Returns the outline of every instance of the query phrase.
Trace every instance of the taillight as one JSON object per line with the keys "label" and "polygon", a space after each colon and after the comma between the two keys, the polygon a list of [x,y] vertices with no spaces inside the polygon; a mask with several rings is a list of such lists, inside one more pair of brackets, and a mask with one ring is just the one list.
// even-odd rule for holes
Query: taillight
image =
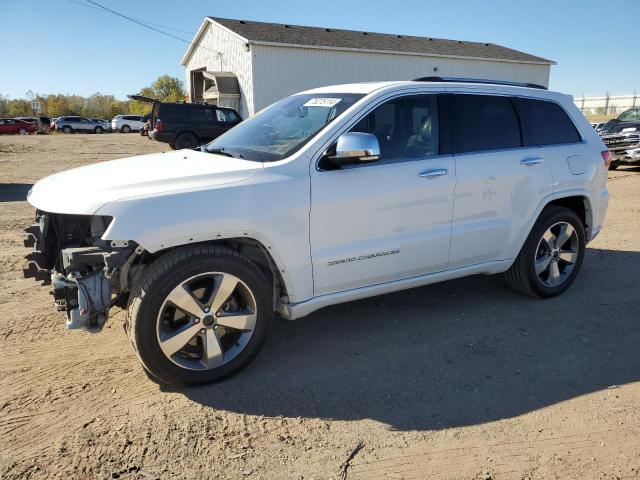
{"label": "taillight", "polygon": [[602,151],[601,154],[604,164],[606,168],[609,168],[612,159],[611,156],[611,152],[608,150],[604,150],[606,151]]}
{"label": "taillight", "polygon": [[155,125],[155,130],[158,132],[162,132],[163,130],[163,125],[161,119],[157,119]]}

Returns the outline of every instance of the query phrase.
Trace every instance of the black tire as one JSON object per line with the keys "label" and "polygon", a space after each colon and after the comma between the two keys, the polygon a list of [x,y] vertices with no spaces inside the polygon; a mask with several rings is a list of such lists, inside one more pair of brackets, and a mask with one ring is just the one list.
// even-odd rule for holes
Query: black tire
{"label": "black tire", "polygon": [[[257,266],[245,257],[226,247],[206,245],[178,249],[159,258],[152,264],[134,286],[130,295],[127,318],[127,332],[137,355],[145,369],[160,382],[176,386],[195,385],[219,381],[235,373],[247,365],[257,355],[265,340],[273,318],[273,310],[271,290],[267,279]],[[229,361],[218,367],[207,370],[194,370],[181,367],[168,358],[162,351],[157,333],[158,317],[164,301],[174,288],[192,277],[207,272],[221,272],[235,276],[249,288],[256,302],[257,315],[255,326],[249,339],[244,348]]]}
{"label": "black tire", "polygon": [[94,133],[97,134],[102,134],[104,130],[103,129],[102,127],[98,126],[96,128],[95,126]]}
{"label": "black tire", "polygon": [[609,166],[609,170],[617,170],[620,164],[618,161],[612,161]]}
{"label": "black tire", "polygon": [[[515,261],[505,275],[506,281],[511,288],[523,294],[536,298],[546,298],[553,297],[562,293],[572,284],[580,269],[584,256],[586,244],[584,225],[576,213],[564,207],[550,206],[544,209],[536,222]],[[535,270],[535,265],[538,247],[545,232],[560,222],[565,222],[572,226],[577,235],[577,257],[569,274],[567,274],[557,286],[546,286]]]}
{"label": "black tire", "polygon": [[175,145],[176,149],[185,149],[194,148],[198,146],[198,141],[196,137],[190,133],[186,132],[178,135],[175,141]]}
{"label": "black tire", "polygon": [[27,130],[25,128],[21,128],[18,130],[18,134],[22,135],[26,135],[27,134]]}
{"label": "black tire", "polygon": [[62,129],[63,133],[68,134],[72,133],[73,129],[70,126],[66,125],[65,127],[64,125]]}
{"label": "black tire", "polygon": [[121,132],[124,133],[128,133],[132,130],[131,129],[129,125],[123,125],[121,128]]}

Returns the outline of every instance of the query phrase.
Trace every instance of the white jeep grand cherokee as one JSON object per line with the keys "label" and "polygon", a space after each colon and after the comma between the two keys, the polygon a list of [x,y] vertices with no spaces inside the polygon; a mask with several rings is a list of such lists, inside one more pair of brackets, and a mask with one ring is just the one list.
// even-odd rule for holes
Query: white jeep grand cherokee
{"label": "white jeep grand cherokee", "polygon": [[608,150],[568,96],[536,88],[478,83],[416,81],[339,85],[311,90],[280,100],[200,149],[168,152],[94,164],[46,177],[34,186],[27,199],[38,210],[29,243],[36,245],[27,275],[50,278],[57,307],[67,312],[69,328],[101,329],[113,304],[128,309],[126,331],[144,367],[160,381],[172,384],[196,384],[220,380],[247,365],[263,344],[275,311],[287,319],[298,319],[324,306],[474,274],[506,273],[506,281],[517,291],[535,297],[553,297],[568,288],[579,272],[587,243],[600,232],[608,202],[606,182]]}

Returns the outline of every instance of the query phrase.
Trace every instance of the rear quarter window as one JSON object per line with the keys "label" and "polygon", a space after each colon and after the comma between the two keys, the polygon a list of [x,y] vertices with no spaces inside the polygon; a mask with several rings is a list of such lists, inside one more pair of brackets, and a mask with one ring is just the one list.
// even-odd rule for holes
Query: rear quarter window
{"label": "rear quarter window", "polygon": [[522,134],[524,146],[538,146],[580,142],[582,139],[572,120],[561,106],[553,102],[541,100],[520,98],[514,98],[514,100],[522,126]]}
{"label": "rear quarter window", "polygon": [[517,114],[509,97],[485,95],[461,94],[450,94],[449,99],[450,125],[452,145],[454,153],[461,153],[504,149],[521,147],[521,141],[520,128]]}

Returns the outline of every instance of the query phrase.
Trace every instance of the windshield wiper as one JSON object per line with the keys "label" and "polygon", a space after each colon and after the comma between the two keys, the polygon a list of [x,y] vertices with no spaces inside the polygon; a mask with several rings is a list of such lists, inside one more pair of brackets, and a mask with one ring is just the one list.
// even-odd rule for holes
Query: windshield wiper
{"label": "windshield wiper", "polygon": [[207,149],[205,150],[209,153],[218,154],[234,158],[245,158],[240,154],[235,155],[229,152],[225,151],[225,149],[223,148],[215,148],[213,149]]}

